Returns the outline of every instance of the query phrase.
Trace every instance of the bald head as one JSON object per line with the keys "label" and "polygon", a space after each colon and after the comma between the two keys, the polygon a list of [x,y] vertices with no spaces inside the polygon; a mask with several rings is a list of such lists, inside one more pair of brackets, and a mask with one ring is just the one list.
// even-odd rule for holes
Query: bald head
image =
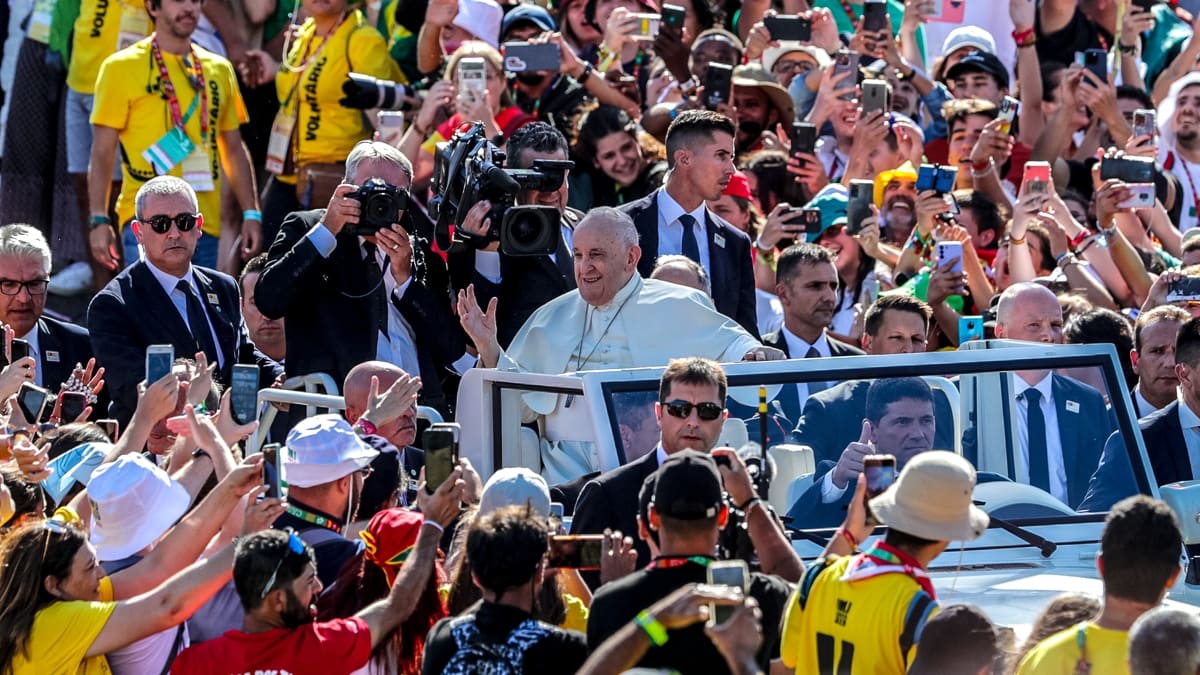
{"label": "bald head", "polygon": [[381,361],[366,361],[356,366],[347,374],[343,386],[344,397],[346,404],[346,417],[353,422],[364,412],[370,389],[372,376],[378,377],[379,383],[379,391],[383,392],[402,376],[407,375],[404,370],[392,364]]}
{"label": "bald head", "polygon": [[652,278],[699,290],[706,295],[711,296],[711,288],[707,272],[696,261],[681,255],[666,255],[659,258],[650,276]]}
{"label": "bald head", "polygon": [[1061,344],[1063,340],[1062,330],[1063,326],[1062,310],[1055,294],[1043,286],[1032,282],[1011,285],[1001,296],[997,306],[996,337],[1006,339]]}

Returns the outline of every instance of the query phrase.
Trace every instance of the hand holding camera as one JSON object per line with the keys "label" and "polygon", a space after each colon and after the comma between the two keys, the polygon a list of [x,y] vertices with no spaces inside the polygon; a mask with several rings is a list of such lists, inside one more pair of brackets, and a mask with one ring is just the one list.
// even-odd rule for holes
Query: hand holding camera
{"label": "hand holding camera", "polygon": [[971,152],[970,159],[973,165],[985,165],[989,160],[993,161],[998,169],[1009,157],[1015,144],[1014,138],[1004,131],[1005,120],[997,118],[988,122],[983,129]]}

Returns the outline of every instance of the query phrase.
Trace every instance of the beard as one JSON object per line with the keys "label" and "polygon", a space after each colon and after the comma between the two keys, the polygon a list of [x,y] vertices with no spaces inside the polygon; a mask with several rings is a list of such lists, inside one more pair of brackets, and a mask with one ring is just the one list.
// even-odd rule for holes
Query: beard
{"label": "beard", "polygon": [[515,79],[524,84],[531,86],[536,86],[541,84],[546,80],[547,75],[543,73],[535,71],[526,71],[515,74]]}
{"label": "beard", "polygon": [[745,120],[738,122],[738,130],[739,134],[744,140],[739,144],[749,147],[758,141],[761,137],[765,127],[762,122],[755,120]]}
{"label": "beard", "polygon": [[1186,128],[1182,129],[1176,132],[1176,137],[1179,142],[1188,146],[1194,146],[1200,143],[1200,127],[1194,124]]}
{"label": "beard", "polygon": [[286,627],[293,629],[312,623],[315,619],[316,610],[314,606],[305,606],[294,593],[289,589],[285,589],[287,603],[280,617]]}

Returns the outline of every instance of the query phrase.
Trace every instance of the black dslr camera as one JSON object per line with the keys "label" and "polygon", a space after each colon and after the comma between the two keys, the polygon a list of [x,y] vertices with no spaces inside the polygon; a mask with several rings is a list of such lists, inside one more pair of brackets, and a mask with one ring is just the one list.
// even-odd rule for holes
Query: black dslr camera
{"label": "black dslr camera", "polygon": [[416,89],[410,86],[358,73],[351,72],[341,86],[345,96],[338,102],[344,107],[354,109],[373,109],[412,111],[417,94]]}
{"label": "black dslr camera", "polygon": [[406,192],[375,177],[368,180],[357,190],[345,196],[356,200],[361,204],[361,213],[357,224],[347,224],[346,229],[359,236],[370,236],[398,221],[399,212],[407,207],[408,196]]}
{"label": "black dslr camera", "polygon": [[[430,211],[436,217],[435,236],[440,249],[450,251],[470,247],[481,248],[490,242],[499,241],[501,251],[507,255],[538,255],[554,253],[561,238],[560,225],[561,214],[557,208],[542,206],[515,206],[515,199],[521,190],[554,191],[561,187],[573,162],[568,160],[535,160],[533,169],[503,169],[506,154],[486,139],[482,124],[475,123],[457,131],[450,141],[438,143],[432,186],[436,196],[430,201]],[[451,234],[451,226],[461,223],[470,209],[481,200],[491,201],[490,230],[484,237],[474,236],[457,228]]]}

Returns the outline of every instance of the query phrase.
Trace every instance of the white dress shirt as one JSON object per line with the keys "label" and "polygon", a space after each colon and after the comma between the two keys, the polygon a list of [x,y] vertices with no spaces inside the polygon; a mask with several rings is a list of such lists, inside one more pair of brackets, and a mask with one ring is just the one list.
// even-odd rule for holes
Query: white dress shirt
{"label": "white dress shirt", "polygon": [[836,136],[823,136],[818,139],[815,149],[815,154],[831,181],[838,181],[844,173],[849,159],[847,154],[842,152],[838,147]]}
{"label": "white dress shirt", "polygon": [[1144,397],[1139,387],[1135,387],[1133,402],[1136,416],[1140,419],[1160,410],[1161,408],[1155,406]]}
{"label": "white dress shirt", "polygon": [[[500,260],[501,253],[497,251],[476,250],[475,255],[475,269],[480,276],[497,285],[501,283],[502,279]],[[561,234],[565,247],[568,252],[572,251],[573,237],[573,228],[563,220],[561,226]],[[549,257],[557,264],[557,252],[550,252]]]}
{"label": "white dress shirt", "polygon": [[1046,444],[1048,453],[1047,462],[1051,494],[1064,503],[1068,503],[1067,479],[1056,407],[1053,395],[1052,381],[1053,373],[1049,371],[1042,380],[1032,387],[1018,376],[1014,376],[1015,385],[1018,428],[1017,432],[1020,449],[1026,461],[1025,476],[1017,476],[1020,481],[1030,484],[1029,470],[1030,464],[1028,434],[1028,406],[1022,395],[1027,389],[1036,388],[1041,395],[1040,405],[1045,421],[1047,439]]}
{"label": "white dress shirt", "polygon": [[[392,300],[393,293],[402,298],[412,281],[412,276],[402,284],[396,284],[387,256],[381,246],[375,246],[376,261],[383,273],[383,281],[386,293],[386,303],[388,310],[387,333],[379,331],[376,358],[399,367],[411,375],[419,375],[420,371],[414,332]],[[360,237],[360,250],[365,258],[364,240]]]}
{"label": "white dress shirt", "polygon": [[670,196],[665,187],[658,192],[657,204],[658,208],[658,256],[682,254],[683,230],[679,217],[686,213],[691,215],[695,220],[693,228],[697,241],[701,265],[712,279],[712,272],[706,228],[707,218],[707,210],[703,200],[695,210],[687,212]]}
{"label": "white dress shirt", "polygon": [[[781,329],[781,333],[784,338],[788,353],[791,359],[805,359],[810,348],[815,348],[822,358],[832,356],[826,335],[823,331],[817,341],[811,344],[791,332],[784,325]],[[799,401],[802,407],[810,393],[809,383],[801,382],[796,384],[799,397]]]}
{"label": "white dress shirt", "polygon": [[[180,280],[187,280],[200,303],[201,307],[205,307],[209,300],[201,295],[192,267],[189,265],[188,271],[184,277],[176,277],[158,268],[146,258],[143,258],[148,268],[162,287],[190,332],[195,333],[188,320],[187,303],[186,297],[177,287]],[[218,355],[218,368],[223,366],[225,358],[221,344],[206,310],[205,315],[210,333]],[[177,354],[178,357],[192,358],[194,354]]]}

